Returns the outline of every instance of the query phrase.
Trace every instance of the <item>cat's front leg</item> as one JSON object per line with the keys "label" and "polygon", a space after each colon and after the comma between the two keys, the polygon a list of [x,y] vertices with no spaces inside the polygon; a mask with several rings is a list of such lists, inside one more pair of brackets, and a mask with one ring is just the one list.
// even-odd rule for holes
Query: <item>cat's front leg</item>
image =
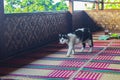
{"label": "cat's front leg", "polygon": [[88,52],[92,52],[93,50],[93,48],[91,46]]}
{"label": "cat's front leg", "polygon": [[80,52],[84,52],[85,47],[84,49],[83,46],[80,50]]}
{"label": "cat's front leg", "polygon": [[75,50],[73,46],[72,53],[73,54],[75,54]]}
{"label": "cat's front leg", "polygon": [[66,56],[69,57],[70,57],[70,55],[72,52],[73,48],[73,44],[69,43],[71,44],[68,44],[68,51]]}

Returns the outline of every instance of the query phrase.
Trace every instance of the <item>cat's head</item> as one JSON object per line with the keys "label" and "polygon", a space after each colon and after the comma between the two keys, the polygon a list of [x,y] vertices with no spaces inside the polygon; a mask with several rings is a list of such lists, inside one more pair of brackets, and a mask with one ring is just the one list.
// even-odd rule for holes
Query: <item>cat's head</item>
{"label": "cat's head", "polygon": [[64,44],[68,42],[69,38],[67,34],[59,34],[59,40],[60,44]]}

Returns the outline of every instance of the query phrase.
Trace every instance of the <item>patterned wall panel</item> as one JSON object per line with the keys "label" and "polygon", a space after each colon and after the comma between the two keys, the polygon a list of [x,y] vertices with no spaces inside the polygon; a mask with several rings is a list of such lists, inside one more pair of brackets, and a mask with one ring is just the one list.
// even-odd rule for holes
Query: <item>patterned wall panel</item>
{"label": "patterned wall panel", "polygon": [[58,12],[54,13],[43,13],[27,14],[13,14],[5,15],[4,25],[3,28],[4,32],[2,36],[3,40],[2,51],[3,49],[2,54],[3,52],[4,56],[10,56],[17,52],[28,49],[39,46],[43,45],[49,42],[51,42],[57,39],[59,33],[62,33],[69,32],[71,28],[72,24],[72,18],[69,12],[61,12],[57,13]]}
{"label": "patterned wall panel", "polygon": [[84,11],[75,11],[73,14],[73,29],[76,29],[82,27],[86,27],[90,28],[92,32],[96,32],[97,31],[103,30],[103,28],[101,26],[97,25],[95,21],[90,17],[92,16],[90,16]]}
{"label": "patterned wall panel", "polygon": [[119,23],[120,19],[120,10],[103,10],[99,11],[86,11],[86,12],[97,24],[102,26],[103,28],[107,28],[112,32],[119,32],[120,30],[120,21]]}

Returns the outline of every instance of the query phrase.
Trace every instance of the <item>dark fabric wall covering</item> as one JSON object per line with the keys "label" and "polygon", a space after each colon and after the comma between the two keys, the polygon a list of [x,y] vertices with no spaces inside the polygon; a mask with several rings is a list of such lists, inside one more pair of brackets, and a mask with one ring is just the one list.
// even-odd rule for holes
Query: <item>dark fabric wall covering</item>
{"label": "dark fabric wall covering", "polygon": [[4,16],[4,11],[3,4],[3,0],[0,0],[0,55],[2,52],[2,35],[3,31],[2,28]]}
{"label": "dark fabric wall covering", "polygon": [[0,35],[2,38],[1,40],[2,44],[1,48],[0,59],[3,59],[7,57],[15,55],[20,54],[19,52],[23,52],[22,51],[31,49],[37,47],[42,46],[46,44],[54,41],[58,39],[58,34],[61,33],[66,33],[71,32],[72,28],[72,17],[70,13],[68,12],[45,12],[41,13],[36,13],[30,14],[32,13],[22,14],[5,14],[4,22],[3,22],[2,26],[0,26],[2,31],[3,31],[2,35]]}
{"label": "dark fabric wall covering", "polygon": [[103,30],[103,28],[101,26],[97,25],[95,21],[93,21],[93,19],[84,11],[75,11],[73,14],[73,28],[74,30],[81,27],[85,27],[90,28],[92,32],[96,32],[97,31]]}
{"label": "dark fabric wall covering", "polygon": [[0,24],[0,60],[5,59],[12,56],[21,54],[22,52],[29,51],[32,49],[34,49],[45,45],[54,41],[58,41],[58,34],[61,33],[66,33],[73,32],[75,29],[83,27],[88,27],[90,28],[92,32],[100,31],[102,29],[100,26],[96,25],[96,21],[95,23],[92,18],[84,11],[77,11],[72,14],[70,12],[66,11],[64,12],[50,12],[32,13],[25,13],[19,14],[21,13],[11,14],[2,14],[2,16],[0,16],[1,23]]}

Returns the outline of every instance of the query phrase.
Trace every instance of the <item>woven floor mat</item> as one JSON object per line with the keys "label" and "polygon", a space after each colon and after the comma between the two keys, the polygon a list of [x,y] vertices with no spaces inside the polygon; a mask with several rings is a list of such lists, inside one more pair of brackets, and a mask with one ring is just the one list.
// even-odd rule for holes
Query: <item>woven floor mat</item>
{"label": "woven floor mat", "polygon": [[[2,80],[9,79],[28,80],[70,80],[71,76],[74,80],[120,80],[120,40],[115,40],[111,39],[113,40],[94,40],[94,48],[92,53],[87,52],[89,48],[88,45],[85,51],[86,52],[79,52],[81,45],[79,44],[78,43],[75,47],[75,55],[71,55],[70,57],[66,57],[67,47],[67,45],[62,45],[56,42],[48,45],[44,47],[39,49],[38,51],[29,53],[30,54],[24,54],[24,55],[13,58],[1,63],[0,66],[0,79],[4,79]],[[99,52],[99,55],[95,55],[98,54]]]}

